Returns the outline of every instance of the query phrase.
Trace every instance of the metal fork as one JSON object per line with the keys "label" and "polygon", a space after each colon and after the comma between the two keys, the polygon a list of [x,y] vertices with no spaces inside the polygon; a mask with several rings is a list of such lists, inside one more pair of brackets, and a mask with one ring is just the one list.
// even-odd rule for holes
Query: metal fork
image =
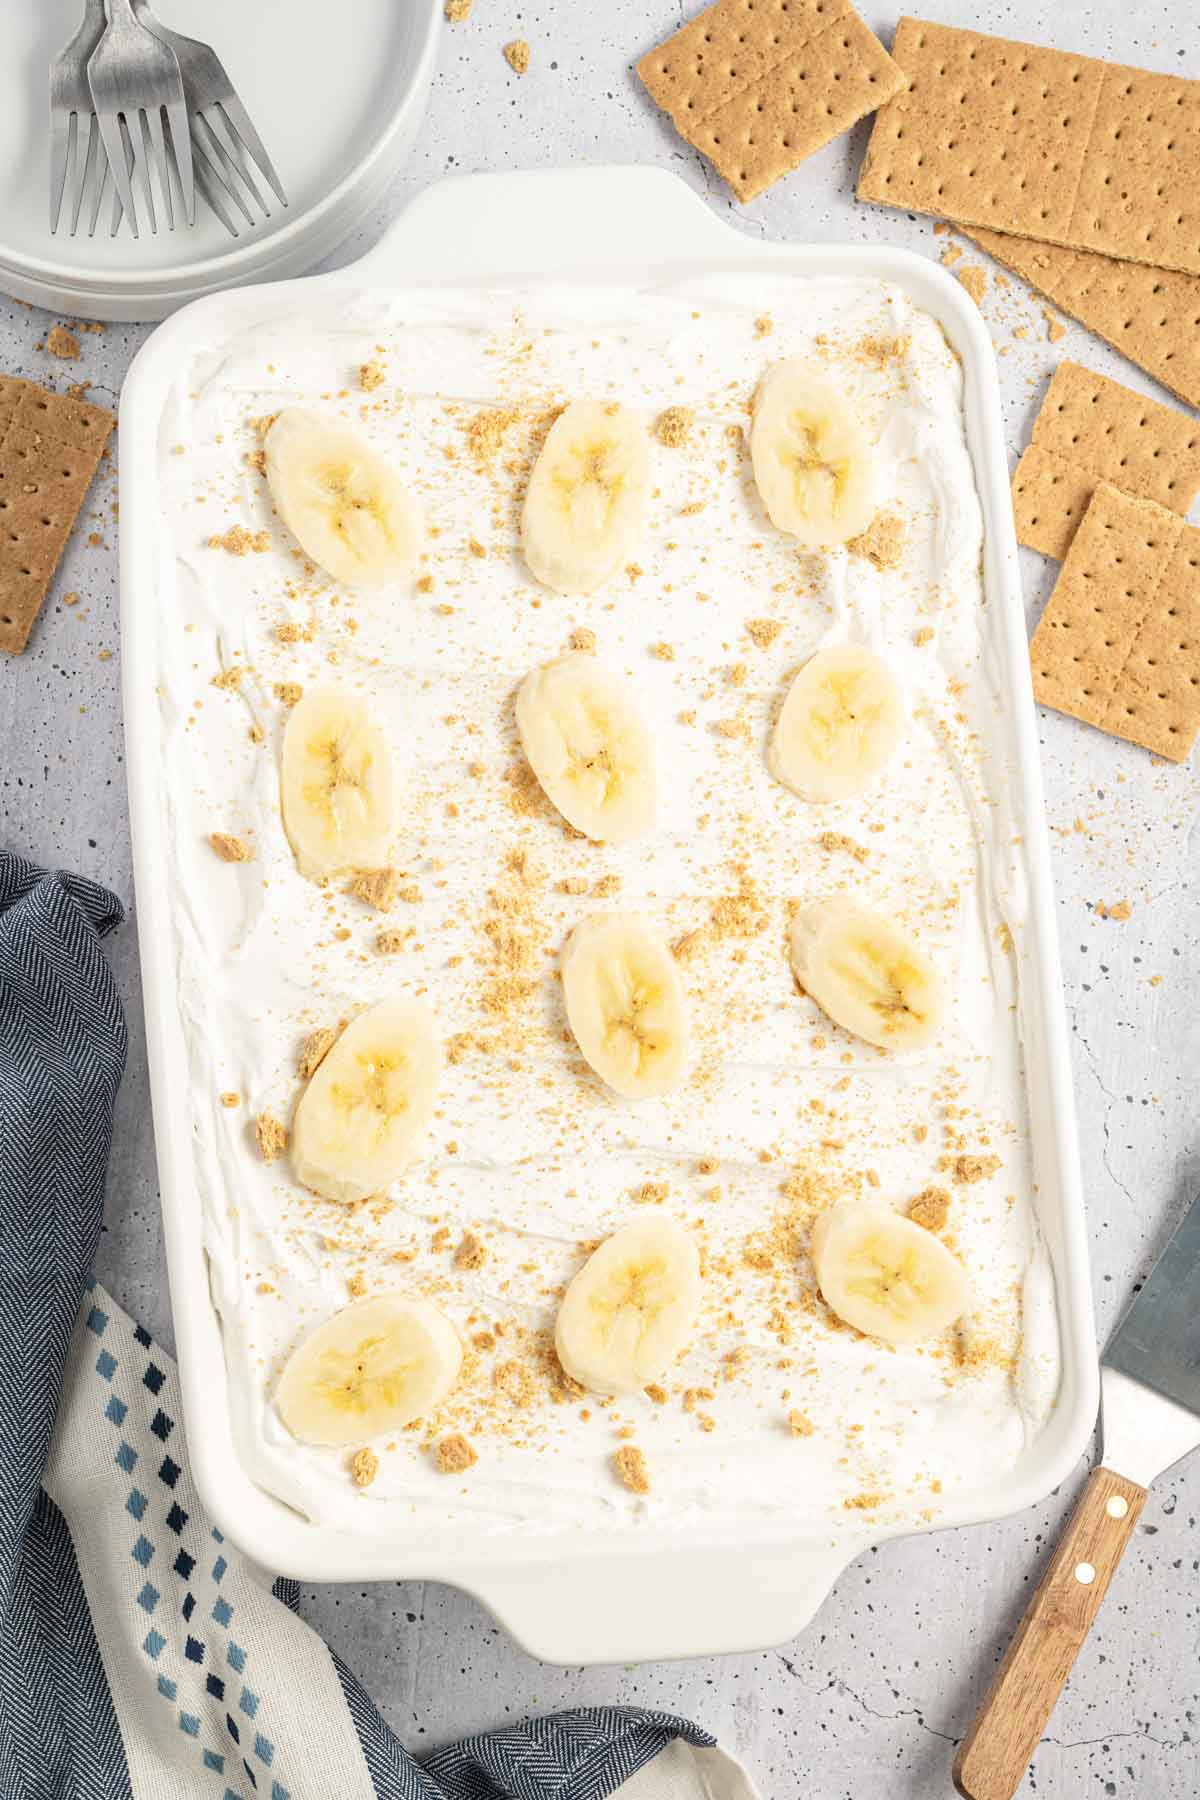
{"label": "metal fork", "polygon": [[85,194],[100,156],[101,167],[94,195],[92,225],[94,231],[107,164],[106,154],[100,147],[99,127],[87,78],[87,65],[107,27],[103,0],[86,0],[85,18],[76,33],[50,66],[50,230],[56,234],[66,199],[70,235],[76,234]]}
{"label": "metal fork", "polygon": [[219,58],[210,46],[169,29],[159,22],[146,0],[131,0],[134,17],[174,52],[180,68],[190,124],[196,178],[209,204],[235,236],[237,229],[220,204],[218,189],[233,200],[250,226],[256,222],[243,197],[238,177],[266,217],[271,211],[256,182],[247,160],[247,151],[285,208],[288,203],[283,186],[263,143]]}
{"label": "metal fork", "polygon": [[164,136],[163,112],[167,119],[188,222],[195,222],[195,183],[186,106],[179,65],[175,52],[135,18],[129,0],[105,0],[109,25],[87,64],[88,84],[115,187],[136,238],[140,233],[131,176],[140,165],[151,232],[158,232],[151,172],[156,173],[169,227],[174,228],[174,204]]}

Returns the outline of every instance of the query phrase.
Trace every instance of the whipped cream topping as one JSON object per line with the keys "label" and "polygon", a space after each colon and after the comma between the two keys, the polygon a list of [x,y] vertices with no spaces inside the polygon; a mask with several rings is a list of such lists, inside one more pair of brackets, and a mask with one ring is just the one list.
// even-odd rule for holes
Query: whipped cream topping
{"label": "whipped cream topping", "polygon": [[[890,285],[738,273],[647,289],[604,285],[324,297],[208,345],[182,368],[160,426],[161,590],[156,623],[175,963],[189,1059],[195,1176],[241,1456],[254,1479],[313,1519],[380,1534],[419,1522],[505,1532],[751,1529],[757,1521],[865,1533],[933,1520],[1012,1466],[1053,1409],[1060,1365],[1053,1282],[1037,1223],[1021,1041],[1020,949],[1027,895],[996,620],[982,593],[982,519],[965,435],[960,367],[936,323]],[[253,1121],[262,1110],[290,1119],[304,1037],[394,993],[427,994],[450,1052],[425,1153],[382,1200],[350,1209],[319,1200],[256,1150]],[[293,1441],[271,1401],[281,1365],[300,1337],[362,1290],[423,1293],[447,1311],[469,1347],[461,1384],[437,1417],[376,1443],[378,1476],[359,1491],[343,1453]],[[668,406],[692,409],[686,443],[655,446],[650,518],[634,564],[590,598],[541,590],[521,564],[517,521],[528,468],[555,408],[579,395],[619,398],[651,422]],[[393,858],[410,896],[380,916],[335,882],[316,886],[298,873],[279,818],[278,750],[294,690],[333,680],[367,696],[395,747],[403,799]],[[586,1249],[645,1206],[661,1207],[696,1232],[705,1259],[704,1303],[691,1346],[656,1394],[608,1402],[568,1391],[549,1351],[557,1299]],[[583,631],[633,686],[659,750],[660,810],[647,836],[612,848],[575,839],[529,779],[512,723],[517,683]],[[430,529],[417,583],[356,595],[312,570],[275,515],[258,467],[259,419],[297,403],[354,424],[412,485]],[[680,950],[695,1045],[689,1079],[666,1099],[623,1103],[588,1072],[566,1030],[556,960],[570,928],[589,909],[615,905],[644,913]],[[771,528],[757,499],[745,444],[751,396],[765,367],[803,354],[835,381],[874,439],[887,541],[809,554]],[[873,1195],[903,1207],[932,1184],[950,1194],[946,1238],[970,1275],[972,1310],[942,1341],[899,1351],[840,1326],[817,1295],[805,1246],[814,1214],[840,1197]],[[928,1050],[888,1055],[845,1035],[795,990],[785,950],[789,905],[845,889],[895,916],[939,959],[954,995],[950,1020]],[[904,746],[868,793],[813,807],[771,778],[763,751],[791,674],[817,647],[851,638],[886,656],[909,697]],[[643,1450],[652,1491],[635,1496],[616,1478],[613,1455],[626,1442]],[[479,1460],[466,1472],[440,1473],[432,1447],[450,1431],[467,1436]],[[214,830],[239,836],[253,860],[228,865],[209,846]],[[239,525],[268,548],[237,555],[208,541]],[[365,392],[357,370],[371,362],[386,379]],[[466,1232],[487,1252],[457,1259]]]}

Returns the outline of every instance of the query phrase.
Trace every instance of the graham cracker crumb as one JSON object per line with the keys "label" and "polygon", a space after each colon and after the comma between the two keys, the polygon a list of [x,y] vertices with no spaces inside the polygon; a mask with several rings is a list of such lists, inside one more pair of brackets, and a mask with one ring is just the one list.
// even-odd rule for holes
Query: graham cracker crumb
{"label": "graham cracker crumb", "polygon": [[822,849],[829,853],[842,852],[849,854],[860,863],[865,863],[869,855],[868,849],[845,834],[829,830],[821,833],[818,841]]}
{"label": "graham cracker crumb", "polygon": [[283,682],[274,684],[273,692],[276,698],[283,704],[289,706],[297,704],[303,695],[303,688],[300,684],[293,682]]}
{"label": "graham cracker crumb", "polygon": [[675,649],[671,644],[664,641],[659,641],[652,646],[652,654],[660,660],[667,661],[675,661]]}
{"label": "graham cracker crumb", "polygon": [[265,733],[263,728],[259,723],[255,722],[249,728],[248,734],[251,741],[257,745],[261,745],[265,740]]}
{"label": "graham cracker crumb", "polygon": [[516,1407],[523,1408],[530,1406],[535,1398],[535,1383],[530,1371],[516,1360],[508,1360],[496,1367],[493,1377],[494,1386]]}
{"label": "graham cracker crumb", "polygon": [[491,462],[502,446],[504,434],[520,415],[516,409],[503,410],[491,408],[480,410],[469,422],[466,427],[468,449],[477,467]]}
{"label": "graham cracker crumb", "polygon": [[266,474],[266,454],[264,450],[258,449],[245,453],[246,464],[257,473]]}
{"label": "graham cracker crumb", "polygon": [[1066,325],[1048,307],[1042,307],[1042,317],[1046,323],[1048,342],[1057,343],[1066,335],[1067,329]]}
{"label": "graham cracker crumb", "polygon": [[255,1126],[255,1134],[259,1152],[266,1162],[271,1163],[286,1150],[288,1143],[288,1133],[285,1127],[270,1111],[264,1110],[258,1117]]}
{"label": "graham cracker crumb", "polygon": [[793,1437],[804,1438],[813,1435],[815,1428],[809,1416],[800,1410],[790,1410],[787,1416],[788,1427]]}
{"label": "graham cracker crumb", "polygon": [[207,541],[209,547],[222,549],[235,556],[242,557],[251,552],[262,553],[270,548],[270,534],[264,530],[253,534],[243,526],[239,524],[229,528],[224,534],[211,534]]}
{"label": "graham cracker crumb", "polygon": [[220,1094],[220,1101],[222,1106],[228,1109],[234,1109],[240,1105],[241,1098],[240,1094],[235,1091],[227,1091]]}
{"label": "graham cracker crumb", "polygon": [[950,267],[961,258],[963,251],[961,246],[956,243],[951,243],[943,248],[939,259],[943,266]]}
{"label": "graham cracker crumb", "polygon": [[940,1232],[945,1226],[949,1215],[951,1196],[947,1189],[931,1185],[924,1188],[913,1200],[909,1209],[909,1218],[916,1224],[933,1233]]}
{"label": "graham cracker crumb", "polygon": [[956,272],[959,280],[976,305],[980,304],[988,286],[988,276],[983,266],[971,264]]}
{"label": "graham cracker crumb", "polygon": [[746,629],[756,647],[763,649],[770,647],[783,629],[782,623],[769,619],[751,619],[746,622]]}
{"label": "graham cracker crumb", "polygon": [[943,1157],[940,1166],[949,1168],[956,1183],[967,1185],[972,1185],[991,1176],[1001,1167],[1001,1160],[999,1156],[960,1155],[952,1159]]}
{"label": "graham cracker crumb", "polygon": [[861,1510],[873,1510],[884,1504],[886,1498],[883,1494],[871,1492],[862,1492],[844,1499],[843,1508],[850,1511]]}
{"label": "graham cracker crumb", "polygon": [[359,371],[359,380],[361,388],[366,391],[373,391],[383,384],[386,378],[385,370],[380,364],[372,361],[362,364]]}
{"label": "graham cracker crumb", "polygon": [[368,1291],[366,1278],[361,1271],[357,1271],[348,1279],[347,1286],[348,1290],[353,1298],[360,1298],[365,1297]]}
{"label": "graham cracker crumb", "polygon": [[240,686],[244,671],[240,665],[233,665],[218,673],[212,680],[211,685],[225,691],[236,691]]}
{"label": "graham cracker crumb", "polygon": [[486,1263],[488,1254],[485,1244],[471,1230],[465,1230],[454,1256],[454,1268],[466,1270],[477,1270]]}
{"label": "graham cracker crumb", "polygon": [[453,1065],[461,1063],[475,1043],[474,1034],[468,1031],[461,1031],[452,1035],[446,1042],[445,1050],[447,1061]]}
{"label": "graham cracker crumb", "polygon": [[336,1040],[338,1033],[333,1028],[323,1027],[315,1030],[309,1034],[302,1047],[297,1070],[300,1081],[308,1081],[316,1071]]}
{"label": "graham cracker crumb", "polygon": [[641,1186],[636,1195],[636,1199],[641,1203],[652,1204],[661,1204],[669,1196],[669,1184],[664,1181],[646,1181]]}
{"label": "graham cracker crumb", "polygon": [[229,863],[244,863],[253,859],[253,850],[241,839],[233,835],[214,831],[209,838],[211,846],[221,859]]}
{"label": "graham cracker crumb", "polygon": [[445,6],[444,10],[446,19],[452,23],[462,22],[469,18],[474,0],[445,0]]}
{"label": "graham cracker crumb", "polygon": [[354,881],[350,890],[355,898],[376,910],[388,910],[396,899],[399,879],[398,872],[394,867],[389,866],[382,869],[365,872]]}
{"label": "graham cracker crumb", "polygon": [[69,591],[63,595],[63,604],[68,607],[76,605],[79,603],[81,596],[77,591]]}
{"label": "graham cracker crumb", "polygon": [[282,643],[294,643],[303,640],[305,634],[304,627],[295,621],[284,621],[276,627],[275,635],[277,640]]}
{"label": "graham cracker crumb", "polygon": [[527,72],[530,65],[530,46],[526,40],[518,39],[510,42],[503,47],[503,55],[515,73],[522,76]]}
{"label": "graham cracker crumb", "polygon": [[1128,920],[1131,915],[1131,904],[1126,900],[1122,900],[1104,909],[1103,904],[1098,910],[1109,919],[1121,922]]}
{"label": "graham cracker crumb", "polygon": [[674,406],[664,410],[657,418],[654,429],[658,439],[665,447],[676,448],[684,446],[688,441],[692,431],[695,417],[693,409],[685,406]]}
{"label": "graham cracker crumb", "polygon": [[879,571],[891,570],[899,565],[907,537],[907,530],[903,520],[893,515],[877,514],[864,532],[848,541],[847,548],[851,554],[868,561]]}
{"label": "graham cracker crumb", "polygon": [[705,947],[709,940],[708,932],[703,928],[696,928],[677,939],[672,947],[676,960],[687,961]]}
{"label": "graham cracker crumb", "polygon": [[396,954],[402,951],[407,940],[414,935],[412,928],[404,929],[394,927],[381,930],[376,936],[376,949],[380,954],[389,955]]}
{"label": "graham cracker crumb", "polygon": [[46,349],[55,357],[65,360],[78,360],[81,353],[78,339],[64,327],[56,324],[48,331],[46,339]]}
{"label": "graham cracker crumb", "polygon": [[471,537],[468,542],[468,548],[471,555],[477,559],[481,560],[486,559],[488,553],[486,548],[478,539]]}
{"label": "graham cracker crumb", "polygon": [[644,1495],[651,1491],[649,1473],[644,1454],[640,1448],[631,1444],[624,1444],[613,1455],[613,1463],[618,1477],[624,1486],[635,1494]]}
{"label": "graham cracker crumb", "polygon": [[[470,1443],[463,1435],[455,1433],[440,1440],[436,1447],[435,1458],[438,1471],[444,1474],[462,1474],[475,1465],[478,1459]],[[471,0],[465,0],[468,8]]]}
{"label": "graham cracker crumb", "polygon": [[608,873],[598,878],[593,884],[591,890],[593,896],[599,898],[607,898],[613,896],[621,890],[621,877],[614,873]]}
{"label": "graham cracker crumb", "polygon": [[743,662],[738,662],[730,667],[727,674],[728,685],[738,688],[742,687],[746,680],[748,672],[747,665]]}
{"label": "graham cracker crumb", "polygon": [[761,338],[771,335],[774,329],[774,321],[767,314],[755,319],[754,326],[755,336]]}
{"label": "graham cracker crumb", "polygon": [[654,1404],[659,1405],[666,1404],[669,1398],[667,1391],[659,1384],[653,1383],[646,1386],[644,1391]]}
{"label": "graham cracker crumb", "polygon": [[426,594],[432,593],[434,586],[434,580],[431,574],[426,573],[418,578],[415,584],[417,591]]}
{"label": "graham cracker crumb", "polygon": [[570,642],[572,649],[580,653],[595,654],[597,641],[595,632],[591,629],[586,627],[577,627],[571,632]]}
{"label": "graham cracker crumb", "polygon": [[351,1463],[351,1472],[354,1483],[360,1489],[365,1489],[375,1480],[379,1467],[379,1458],[370,1447],[363,1447],[354,1454]]}
{"label": "graham cracker crumb", "polygon": [[915,646],[922,647],[931,642],[935,635],[933,628],[926,626],[921,626],[913,635],[913,642]]}

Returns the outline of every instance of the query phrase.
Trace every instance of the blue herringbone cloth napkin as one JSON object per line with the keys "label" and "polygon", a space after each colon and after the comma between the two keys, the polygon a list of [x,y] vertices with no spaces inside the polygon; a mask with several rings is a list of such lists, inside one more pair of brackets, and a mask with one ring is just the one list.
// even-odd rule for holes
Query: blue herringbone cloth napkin
{"label": "blue herringbone cloth napkin", "polygon": [[449,1746],[419,1765],[405,1751],[354,1677],[297,1615],[295,1584],[267,1579],[237,1554],[205,1517],[190,1479],[173,1361],[90,1278],[100,1227],[113,1109],[125,1059],[126,1029],[115,985],[98,945],[124,916],[114,896],[82,878],[47,872],[0,850],[0,1800],[604,1800],[754,1800],[750,1783],[702,1730],[669,1715],[622,1708],[581,1709]]}

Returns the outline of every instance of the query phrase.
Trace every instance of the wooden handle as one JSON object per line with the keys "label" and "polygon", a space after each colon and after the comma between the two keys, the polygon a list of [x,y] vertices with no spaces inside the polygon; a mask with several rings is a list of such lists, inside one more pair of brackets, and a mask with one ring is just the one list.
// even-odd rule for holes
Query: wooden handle
{"label": "wooden handle", "polygon": [[1093,1470],[1056,1550],[993,1681],[959,1749],[953,1771],[957,1791],[969,1800],[1011,1800],[1020,1786],[1077,1655],[1089,1631],[1147,1498],[1147,1490],[1101,1466]]}

